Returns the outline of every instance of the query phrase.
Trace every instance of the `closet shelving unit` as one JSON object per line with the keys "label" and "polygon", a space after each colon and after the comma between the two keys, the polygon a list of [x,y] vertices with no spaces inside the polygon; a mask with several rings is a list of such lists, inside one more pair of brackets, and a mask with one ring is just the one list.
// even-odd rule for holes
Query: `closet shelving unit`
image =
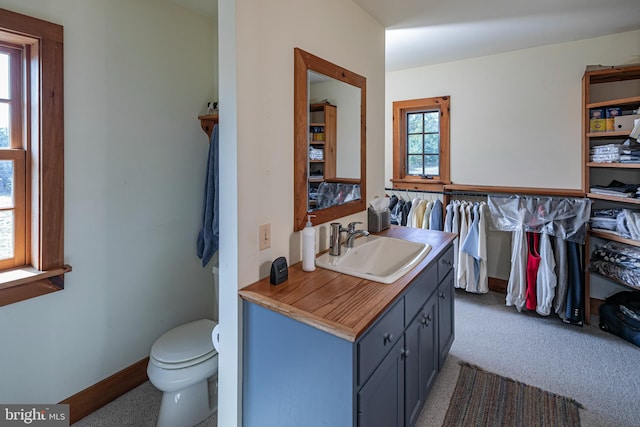
{"label": "closet shelving unit", "polygon": [[[315,148],[322,149],[324,153],[323,160],[313,160],[309,159],[308,169],[308,186],[309,190],[315,189],[323,182],[336,177],[336,150],[337,128],[337,107],[327,103],[310,104],[309,111],[310,115],[309,126],[309,146]],[[310,200],[311,208],[315,201]]]}
{"label": "closet shelving unit", "polygon": [[[590,188],[594,185],[607,185],[614,179],[627,183],[640,183],[640,163],[598,163],[590,162],[589,149],[594,146],[622,142],[629,138],[630,130],[595,132],[590,132],[590,110],[598,108],[619,107],[623,110],[630,110],[640,108],[640,65],[605,67],[585,72],[582,81],[582,105],[583,165],[583,189],[592,202],[592,209],[605,208],[619,208],[640,209],[640,199],[611,196],[591,193]],[[640,241],[624,238],[612,233],[595,230],[589,230],[584,254],[585,280],[585,320],[589,320],[590,312],[595,311],[602,301],[590,299],[591,276],[594,275],[624,286],[629,286],[617,280],[605,277],[589,271],[592,239],[599,239],[603,241],[614,241],[634,246],[640,247]]]}

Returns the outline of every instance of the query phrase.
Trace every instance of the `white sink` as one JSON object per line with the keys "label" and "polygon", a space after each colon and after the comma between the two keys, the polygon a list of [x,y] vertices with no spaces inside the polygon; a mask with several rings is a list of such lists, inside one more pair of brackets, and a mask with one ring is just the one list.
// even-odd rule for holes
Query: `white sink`
{"label": "white sink", "polygon": [[432,250],[430,244],[412,242],[401,239],[381,236],[368,236],[355,239],[355,244],[353,248],[341,247],[341,256],[332,256],[327,252],[316,259],[317,266],[338,272],[370,280],[389,284],[397,280],[412,269]]}

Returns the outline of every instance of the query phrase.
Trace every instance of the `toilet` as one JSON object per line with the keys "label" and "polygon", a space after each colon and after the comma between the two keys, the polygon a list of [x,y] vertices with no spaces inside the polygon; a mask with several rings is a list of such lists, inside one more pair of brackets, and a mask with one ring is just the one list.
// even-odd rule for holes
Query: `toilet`
{"label": "toilet", "polygon": [[217,411],[217,388],[215,382],[218,370],[218,353],[213,347],[212,332],[217,323],[208,319],[202,319],[179,326],[165,333],[155,341],[152,347],[147,372],[150,382],[163,393],[157,424],[157,427],[191,427],[199,423]]}

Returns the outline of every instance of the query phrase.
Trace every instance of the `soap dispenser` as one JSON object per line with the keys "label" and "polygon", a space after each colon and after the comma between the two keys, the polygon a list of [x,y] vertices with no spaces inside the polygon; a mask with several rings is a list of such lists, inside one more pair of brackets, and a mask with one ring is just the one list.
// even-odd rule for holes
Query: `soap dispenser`
{"label": "soap dispenser", "polygon": [[302,270],[309,272],[315,270],[315,250],[316,230],[314,229],[310,218],[315,216],[313,215],[308,215],[308,220],[305,227],[302,232]]}

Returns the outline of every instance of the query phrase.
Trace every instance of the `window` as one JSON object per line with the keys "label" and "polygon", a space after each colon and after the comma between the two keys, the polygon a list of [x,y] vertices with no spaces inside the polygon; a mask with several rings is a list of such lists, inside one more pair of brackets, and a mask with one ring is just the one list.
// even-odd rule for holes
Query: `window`
{"label": "window", "polygon": [[64,273],[70,271],[70,267],[63,264],[64,153],[63,122],[63,30],[61,26],[5,10],[0,8],[0,306],[12,303],[62,289]]}
{"label": "window", "polygon": [[23,84],[22,71],[22,49],[9,46],[0,46],[0,269],[4,269],[24,265],[25,261],[25,240],[26,236],[25,223],[25,183],[26,177],[25,168],[26,152],[22,135],[22,125],[21,96]]}
{"label": "window", "polygon": [[449,170],[449,114],[450,96],[393,102],[393,120],[394,124],[393,137],[393,188],[399,188],[434,190],[442,190],[442,186],[450,183]]}

